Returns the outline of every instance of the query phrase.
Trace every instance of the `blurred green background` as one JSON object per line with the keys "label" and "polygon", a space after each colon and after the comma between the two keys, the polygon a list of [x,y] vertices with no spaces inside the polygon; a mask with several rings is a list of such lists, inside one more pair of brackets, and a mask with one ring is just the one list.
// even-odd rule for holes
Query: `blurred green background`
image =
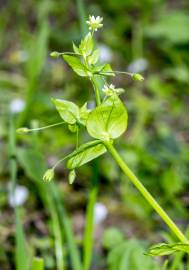
{"label": "blurred green background", "polygon": [[[51,185],[42,181],[42,176],[47,167],[52,165],[73,147],[76,138],[65,127],[58,127],[41,132],[23,135],[14,135],[15,128],[23,126],[32,127],[44,126],[61,120],[50,100],[52,96],[74,101],[81,106],[86,100],[93,106],[93,95],[90,84],[87,80],[77,77],[61,59],[51,59],[49,55],[50,51],[72,51],[72,40],[77,44],[87,30],[85,22],[89,14],[99,15],[104,18],[104,28],[97,32],[98,47],[101,51],[101,62],[111,62],[113,69],[141,73],[145,78],[144,83],[134,82],[124,76],[117,76],[110,81],[126,90],[123,96],[129,115],[129,127],[127,131],[117,143],[117,147],[123,157],[145,185],[181,228],[186,231],[188,225],[189,187],[189,43],[189,1],[142,0],[138,1],[124,0],[83,1],[57,0],[27,0],[1,0],[0,8],[0,154],[0,269],[5,270],[14,269],[25,270],[20,261],[25,260],[23,265],[31,264],[31,258],[36,255],[45,259],[45,269],[63,269],[59,252],[61,250],[65,269],[77,269],[77,260],[73,264],[74,256],[69,232],[70,222],[74,230],[74,240],[81,251],[86,209],[91,179],[97,174],[100,183],[95,214],[96,221],[94,237],[95,243],[91,269],[127,269],[135,270],[140,269],[142,260],[140,255],[136,255],[139,261],[129,265],[118,266],[121,258],[127,255],[131,263],[132,249],[142,255],[139,248],[163,239],[173,241],[164,224],[122,174],[108,154],[100,158],[100,162],[83,166],[77,172],[77,179],[73,185],[69,185],[67,179],[68,173],[63,164],[57,169],[56,178]],[[159,262],[153,262],[146,257],[142,257],[144,261],[143,269],[159,269]],[[108,242],[112,237],[121,241],[123,246],[116,252]],[[180,266],[171,269],[188,269],[186,261],[180,258]],[[14,201],[12,195],[13,186],[18,198]],[[104,232],[113,227],[120,231],[109,231],[109,235]],[[86,140],[84,132],[81,140]]]}

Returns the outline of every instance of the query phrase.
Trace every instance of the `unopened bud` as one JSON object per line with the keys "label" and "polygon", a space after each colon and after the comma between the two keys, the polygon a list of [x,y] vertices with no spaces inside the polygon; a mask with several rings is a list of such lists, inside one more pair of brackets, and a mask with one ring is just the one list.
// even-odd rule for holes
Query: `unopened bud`
{"label": "unopened bud", "polygon": [[60,54],[59,52],[54,51],[50,53],[50,56],[54,58],[58,58]]}
{"label": "unopened bud", "polygon": [[54,175],[54,170],[52,169],[48,169],[45,173],[43,177],[43,180],[46,181],[51,181],[53,179]]}
{"label": "unopened bud", "polygon": [[15,131],[20,134],[29,132],[29,129],[25,127],[21,127],[23,128],[19,128]]}
{"label": "unopened bud", "polygon": [[69,181],[69,184],[73,184],[74,180],[75,180],[76,176],[75,170],[71,170],[68,177]]}

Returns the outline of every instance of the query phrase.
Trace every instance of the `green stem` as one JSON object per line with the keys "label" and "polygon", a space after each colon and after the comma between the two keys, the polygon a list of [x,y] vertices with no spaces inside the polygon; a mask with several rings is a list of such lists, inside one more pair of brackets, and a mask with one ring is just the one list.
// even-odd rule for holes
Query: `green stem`
{"label": "green stem", "polygon": [[[57,123],[42,127],[30,129],[27,129],[27,133],[30,132],[35,131],[39,131],[53,127],[58,126],[66,123],[63,121],[58,123]],[[18,134],[19,133],[19,129],[17,129]]]}
{"label": "green stem", "polygon": [[136,73],[125,72],[127,71],[122,71],[112,70],[114,71],[109,71],[94,73],[97,75],[101,75],[105,76],[109,74],[124,74],[130,77],[131,77]]}
{"label": "green stem", "polygon": [[70,55],[79,56],[83,56],[79,53],[69,52],[56,52],[60,55],[58,56],[63,55]]}
{"label": "green stem", "polygon": [[96,99],[96,104],[98,107],[101,103],[101,99],[100,94],[96,81],[94,77],[92,77],[91,80],[95,93]]}
{"label": "green stem", "polygon": [[76,151],[78,149],[79,145],[79,128],[77,124],[76,131]]}
{"label": "green stem", "polygon": [[188,243],[188,240],[176,225],[167,214],[161,207],[148,191],[134,174],[129,168],[120,156],[118,152],[116,150],[113,145],[108,142],[104,142],[105,145],[113,157],[124,173],[130,180],[138,190],[144,197],[153,208],[159,215],[162,219],[167,225],[170,229],[177,237],[182,243]]}
{"label": "green stem", "polygon": [[83,269],[86,270],[90,269],[91,258],[92,256],[93,242],[94,222],[94,208],[97,197],[98,189],[98,183],[99,185],[98,176],[98,162],[99,161],[95,160],[93,162],[93,175],[92,182],[90,190],[89,199],[87,207],[86,220],[85,230],[84,237],[84,256]]}

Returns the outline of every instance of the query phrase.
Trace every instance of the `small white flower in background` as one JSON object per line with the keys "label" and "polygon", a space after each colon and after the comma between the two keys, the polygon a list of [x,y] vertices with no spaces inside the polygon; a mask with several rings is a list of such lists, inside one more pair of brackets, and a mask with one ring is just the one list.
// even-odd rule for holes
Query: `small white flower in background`
{"label": "small white flower in background", "polygon": [[114,88],[116,87],[112,84],[108,85],[104,85],[104,88],[103,86],[102,90],[105,94],[105,95],[109,96],[116,95],[114,94],[119,95],[124,92],[124,89],[120,88]]}
{"label": "small white flower in background", "polygon": [[15,98],[17,99],[13,99],[10,104],[10,111],[13,113],[18,113],[24,110],[25,104],[24,100],[23,100],[19,98]]}
{"label": "small white flower in background", "polygon": [[86,104],[89,106],[87,106],[89,110],[91,110],[95,108],[95,102],[94,101],[90,101]]}
{"label": "small white flower in background", "polygon": [[132,73],[136,73],[144,71],[148,68],[148,61],[145,59],[143,58],[139,58],[130,63],[128,67],[128,71]]}
{"label": "small white flower in background", "polygon": [[9,187],[9,191],[8,200],[10,206],[12,207],[19,206],[24,204],[28,197],[29,191],[28,193],[28,189],[24,186],[18,185],[15,188],[14,193],[12,193],[11,188],[12,187]]}
{"label": "small white flower in background", "polygon": [[97,29],[102,27],[104,25],[101,23],[103,20],[103,18],[99,16],[98,15],[95,19],[95,16],[92,15],[91,17],[89,14],[89,20],[86,21],[86,22],[89,26],[89,30],[96,31],[97,31]]}
{"label": "small white flower in background", "polygon": [[10,57],[9,55],[11,61],[14,63],[26,62],[28,59],[28,53],[25,51],[21,50],[17,50],[12,52],[11,51]]}
{"label": "small white flower in background", "polygon": [[95,225],[102,223],[106,218],[108,214],[108,211],[105,205],[101,203],[99,203],[97,202],[94,207],[94,224],[97,224]]}
{"label": "small white flower in background", "polygon": [[98,46],[100,53],[100,61],[104,63],[109,62],[113,61],[112,60],[113,56],[111,49],[107,46],[103,44],[101,44]]}

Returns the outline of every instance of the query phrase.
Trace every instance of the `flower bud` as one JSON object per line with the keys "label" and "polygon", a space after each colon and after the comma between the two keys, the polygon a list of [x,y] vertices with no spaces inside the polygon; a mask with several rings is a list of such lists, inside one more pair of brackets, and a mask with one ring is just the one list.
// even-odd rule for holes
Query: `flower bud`
{"label": "flower bud", "polygon": [[20,134],[24,133],[28,133],[29,131],[29,129],[25,127],[21,127],[23,128],[19,128],[15,131]]}
{"label": "flower bud", "polygon": [[58,58],[60,54],[61,53],[59,53],[55,51],[54,51],[50,53],[50,56],[54,58]]}
{"label": "flower bud", "polygon": [[74,180],[75,180],[76,176],[75,170],[71,170],[68,177],[69,181],[69,184],[73,184]]}
{"label": "flower bud", "polygon": [[52,169],[48,169],[43,176],[43,180],[46,181],[51,181],[53,179],[54,175],[54,170]]}
{"label": "flower bud", "polygon": [[132,79],[138,81],[143,81],[144,80],[143,76],[138,73],[134,73],[132,76]]}

